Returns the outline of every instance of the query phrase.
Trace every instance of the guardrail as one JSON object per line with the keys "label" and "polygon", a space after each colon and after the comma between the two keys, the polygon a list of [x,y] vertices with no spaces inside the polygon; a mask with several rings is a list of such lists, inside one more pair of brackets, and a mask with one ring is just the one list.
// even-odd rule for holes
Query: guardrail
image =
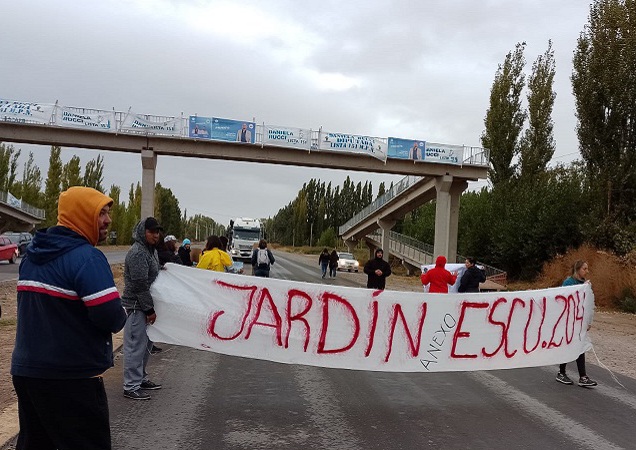
{"label": "guardrail", "polygon": [[18,204],[9,201],[9,197],[7,191],[0,191],[0,202],[12,207],[20,210],[34,217],[41,219],[45,219],[46,215],[44,210],[34,207],[22,201]]}

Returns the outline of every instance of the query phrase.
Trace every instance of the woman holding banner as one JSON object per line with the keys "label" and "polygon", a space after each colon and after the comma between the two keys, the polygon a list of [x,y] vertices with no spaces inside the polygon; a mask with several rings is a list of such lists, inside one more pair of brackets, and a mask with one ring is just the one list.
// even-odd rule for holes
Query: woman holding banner
{"label": "woman holding banner", "polygon": [[[570,286],[579,284],[590,283],[586,278],[589,270],[587,262],[578,259],[574,264],[570,276],[563,282],[562,286]],[[597,382],[591,379],[586,375],[585,360],[585,353],[582,353],[576,360],[577,368],[579,373],[579,377],[578,385],[582,387],[590,387],[597,386]],[[573,382],[566,374],[566,363],[564,363],[559,365],[559,373],[558,373],[555,381],[572,386]]]}

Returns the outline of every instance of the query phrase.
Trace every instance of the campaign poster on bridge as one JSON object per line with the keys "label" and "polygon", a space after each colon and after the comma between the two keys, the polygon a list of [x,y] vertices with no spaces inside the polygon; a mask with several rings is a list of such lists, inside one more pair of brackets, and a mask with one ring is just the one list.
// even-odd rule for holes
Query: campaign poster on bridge
{"label": "campaign poster on bridge", "polygon": [[289,127],[277,126],[265,124],[263,130],[263,144],[267,145],[271,145],[296,148],[306,150],[310,150],[311,130]]}
{"label": "campaign poster on bridge", "polygon": [[474,371],[551,365],[573,360],[592,347],[587,331],[594,313],[594,295],[589,284],[530,291],[454,294],[437,294],[356,288],[241,275],[189,268],[169,262],[150,288],[158,320],[147,329],[151,340],[230,355],[294,364],[360,370],[395,372],[415,372]]}
{"label": "campaign poster on bridge", "polygon": [[190,116],[189,121],[189,137],[235,142],[255,143],[256,125],[254,122],[233,120],[213,117]]}
{"label": "campaign poster on bridge", "polygon": [[177,136],[181,136],[182,128],[182,119],[179,117],[168,117],[158,118],[160,117],[133,113],[126,114],[126,116],[121,126],[121,131],[131,132],[160,135]]}
{"label": "campaign poster on bridge", "polygon": [[77,128],[105,131],[115,131],[116,123],[114,111],[85,112],[81,112],[76,108],[62,107],[57,108],[54,120],[54,124],[59,126]]}
{"label": "campaign poster on bridge", "polygon": [[23,102],[0,99],[0,121],[24,123],[49,124],[55,107],[55,104],[50,104]]}
{"label": "campaign poster on bridge", "polygon": [[426,142],[425,155],[426,162],[436,162],[454,164],[462,164],[463,160],[463,146],[459,145],[442,144],[429,142]]}
{"label": "campaign poster on bridge", "polygon": [[420,161],[425,159],[425,141],[421,140],[413,140],[390,137],[388,139],[388,158],[404,159],[408,159],[416,161]]}
{"label": "campaign poster on bridge", "polygon": [[383,161],[386,160],[387,155],[386,150],[387,145],[384,139],[375,137],[337,133],[333,133],[321,131],[320,135],[319,150],[323,150],[349,152],[365,154],[372,156]]}

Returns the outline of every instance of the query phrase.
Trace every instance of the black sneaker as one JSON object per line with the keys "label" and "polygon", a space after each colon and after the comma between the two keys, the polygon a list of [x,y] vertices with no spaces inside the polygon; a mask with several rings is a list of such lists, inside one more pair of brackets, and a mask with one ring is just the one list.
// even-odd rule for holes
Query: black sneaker
{"label": "black sneaker", "polygon": [[162,349],[154,345],[153,345],[151,350],[150,353],[153,354],[161,353]]}
{"label": "black sneaker", "polygon": [[131,399],[138,400],[148,400],[152,397],[148,394],[139,390],[124,390],[123,393],[124,397]]}
{"label": "black sneaker", "polygon": [[566,374],[558,373],[556,379],[558,382],[568,385],[572,385],[574,383],[573,382]]}
{"label": "black sneaker", "polygon": [[145,381],[143,381],[140,386],[140,389],[147,390],[157,390],[162,388],[162,384],[157,384],[149,380]]}
{"label": "black sneaker", "polygon": [[581,376],[578,382],[578,385],[582,387],[591,387],[596,386],[599,384],[597,382],[592,380],[587,376],[583,376],[582,378]]}

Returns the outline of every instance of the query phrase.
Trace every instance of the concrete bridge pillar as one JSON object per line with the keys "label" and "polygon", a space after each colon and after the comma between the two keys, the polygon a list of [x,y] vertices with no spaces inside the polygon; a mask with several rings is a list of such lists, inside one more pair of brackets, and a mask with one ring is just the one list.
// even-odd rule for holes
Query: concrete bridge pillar
{"label": "concrete bridge pillar", "polygon": [[143,149],[141,153],[142,169],[142,187],[141,218],[143,219],[150,216],[154,216],[154,206],[155,180],[157,157],[155,153],[150,149]]}
{"label": "concrete bridge pillar", "polygon": [[353,254],[354,249],[357,243],[357,240],[356,240],[352,238],[345,240],[344,242],[349,252]]}
{"label": "concrete bridge pillar", "polygon": [[463,180],[455,180],[451,175],[445,175],[440,177],[436,178],[436,206],[435,229],[434,252],[435,256],[443,255],[447,258],[449,262],[455,262],[457,251],[457,241],[459,210],[461,193],[467,188],[467,182]]}
{"label": "concrete bridge pillar", "polygon": [[[383,250],[383,260],[388,261],[389,260],[390,248],[390,231],[397,221],[394,220],[382,219],[378,219],[377,222],[381,229],[381,247]],[[375,257],[374,253],[371,258]]]}

